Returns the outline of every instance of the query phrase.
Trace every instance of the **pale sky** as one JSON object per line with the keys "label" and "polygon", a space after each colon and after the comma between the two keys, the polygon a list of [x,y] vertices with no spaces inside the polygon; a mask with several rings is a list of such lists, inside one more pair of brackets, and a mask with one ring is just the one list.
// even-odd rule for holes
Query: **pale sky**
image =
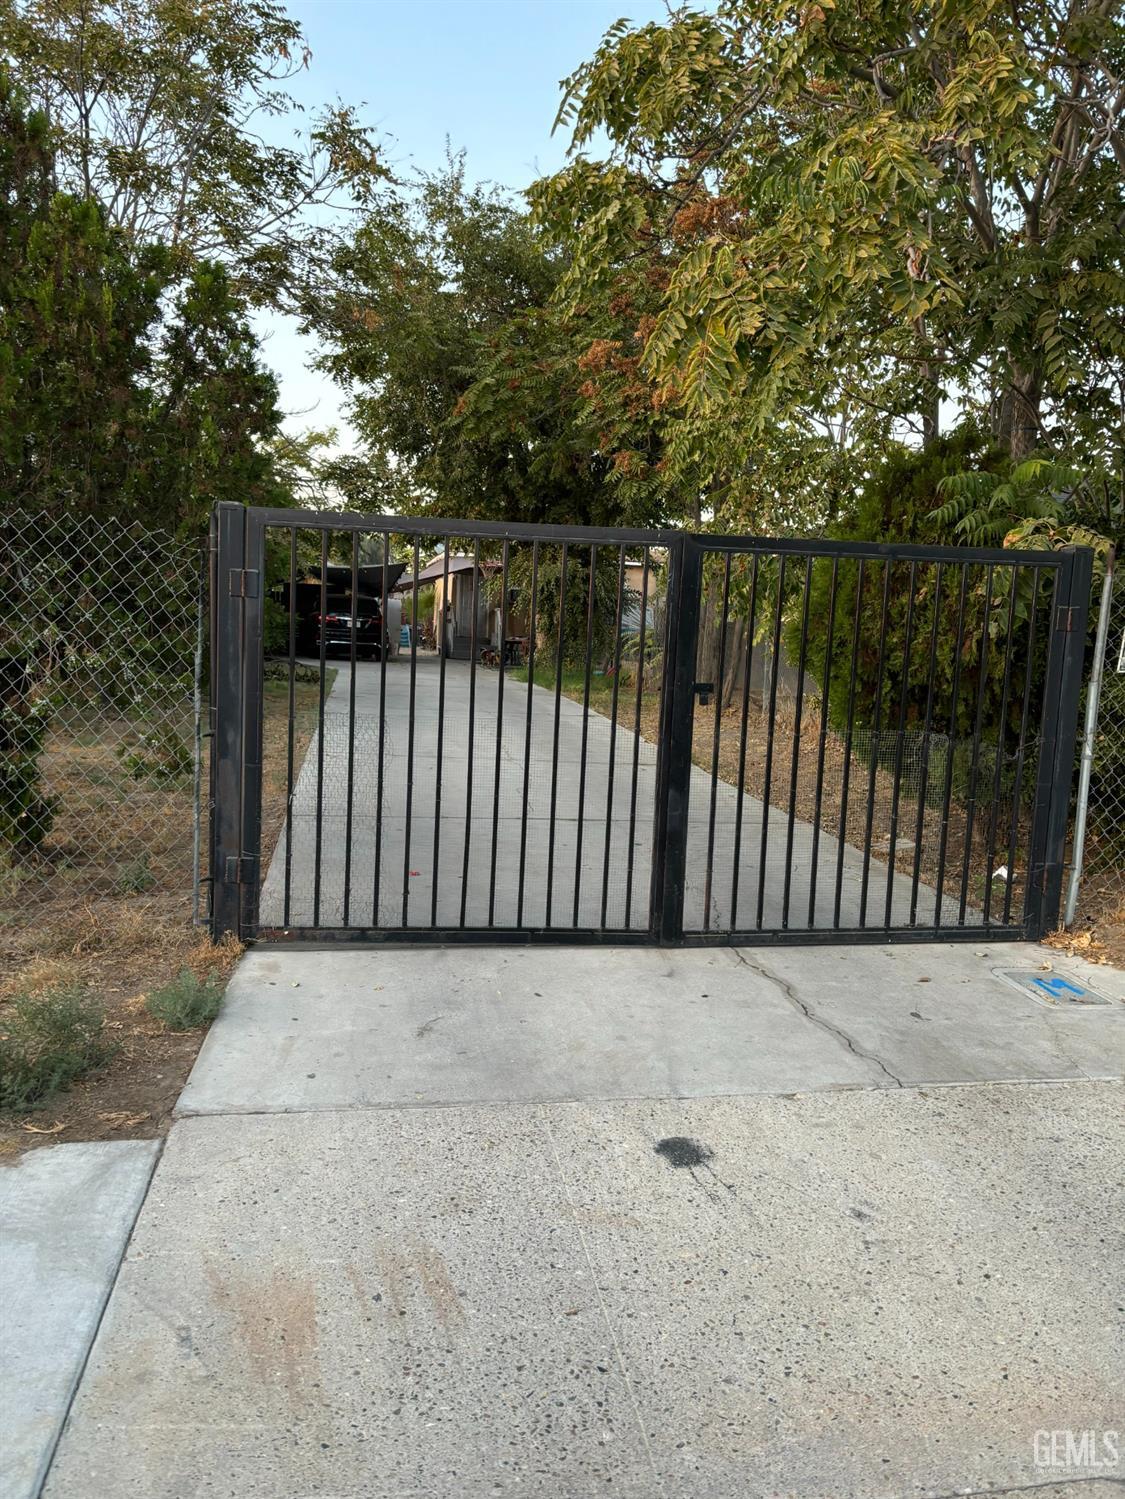
{"label": "pale sky", "polygon": [[[550,135],[562,78],[593,53],[606,29],[623,15],[641,23],[667,14],[662,0],[291,0],[287,8],[302,26],[313,54],[309,69],[289,86],[292,93],[308,108],[337,99],[356,105],[386,143],[389,161],[404,176],[412,165],[428,170],[441,167],[447,147],[466,150],[468,176],[517,190],[564,163],[566,134]],[[341,412],[341,394],[331,380],[306,368],[313,347],[287,318],[263,314],[257,319],[266,361],[278,376],[289,429],[338,425],[341,449],[348,450],[352,437]]]}

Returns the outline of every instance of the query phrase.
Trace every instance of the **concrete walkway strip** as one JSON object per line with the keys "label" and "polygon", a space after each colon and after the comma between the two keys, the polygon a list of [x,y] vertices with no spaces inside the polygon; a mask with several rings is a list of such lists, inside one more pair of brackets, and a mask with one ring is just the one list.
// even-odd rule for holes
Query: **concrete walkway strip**
{"label": "concrete walkway strip", "polygon": [[[361,662],[356,669],[356,719],[349,721],[350,672],[342,662],[326,705],[323,738],[314,733],[293,790],[289,926],[342,926],[345,884],[349,886],[349,926],[400,926],[422,927],[432,925],[435,878],[437,926],[459,925],[464,884],[466,924],[479,927],[568,926],[641,930],[647,926],[657,759],[656,746],[568,697],[560,699],[556,740],[554,694],[549,688],[531,688],[531,731],[527,733],[528,686],[506,674],[501,717],[499,672],[478,669],[472,691],[474,754],[470,779],[467,751],[471,673],[467,662],[446,663],[444,715],[438,712],[442,682],[437,657],[417,661],[413,711],[413,761],[409,760],[410,674],[405,660],[388,663],[384,715],[379,666]],[[733,924],[753,925],[757,916],[763,822],[767,832],[760,926],[784,925],[787,813],[775,804],[767,817],[760,799],[723,781],[717,784],[712,881],[705,878],[710,842],[711,775],[694,766],[689,797],[684,921],[687,930],[724,930]],[[815,835],[811,823],[795,819],[790,870],[792,927],[805,925],[813,893],[814,927],[858,926],[863,905],[864,859],[859,847],[839,847],[829,818]],[[286,837],[283,829],[265,873],[259,906],[263,930],[285,924]],[[872,921],[878,921],[889,875],[876,850],[868,868]],[[892,879],[893,924],[906,925],[911,907],[911,879],[901,870]],[[916,918],[924,925],[932,918],[936,894],[923,882],[917,894]],[[442,731],[439,842],[435,864],[439,725]],[[739,875],[735,902],[735,829],[741,815]],[[377,825],[381,828],[378,901],[374,889]],[[841,878],[840,911],[834,912],[838,853]],[[978,924],[982,917],[971,899],[965,920]],[[637,755],[637,796],[631,797],[633,752]],[[519,871],[526,861],[524,903],[519,901]],[[409,849],[405,816],[409,787],[411,812]],[[319,908],[316,902],[317,846],[320,850]]]}
{"label": "concrete walkway strip", "polygon": [[159,1141],[124,1141],[63,1145],[29,1152],[13,1165],[0,1167],[0,1283],[5,1308],[0,1324],[0,1408],[4,1436],[0,1448],[0,1499],[34,1499],[38,1495],[159,1152]]}
{"label": "concrete walkway strip", "polygon": [[[174,1126],[47,1481],[45,1499],[591,1499],[744,1499],[749,1496],[850,1499],[1037,1491],[1064,1475],[1037,1466],[1037,1430],[1118,1431],[1125,1358],[1112,1308],[1120,1298],[1112,1206],[1125,1140],[1121,1085],[1078,1082],[1047,1086],[869,1090],[799,1095],[375,1110],[187,1119]],[[1066,1499],[1078,1499],[1090,1470],[1067,1472]]]}
{"label": "concrete walkway strip", "polygon": [[654,950],[645,948],[254,949],[241,962],[179,1104],[181,1114],[655,1097],[684,1097],[998,1081],[1110,1078],[1125,1075],[1125,986],[1120,975],[1098,968],[1095,980],[1114,1001],[1104,1006],[1051,1008],[996,976],[993,965],[1042,967],[1044,949],[1009,943],[979,951],[972,943],[889,947]]}

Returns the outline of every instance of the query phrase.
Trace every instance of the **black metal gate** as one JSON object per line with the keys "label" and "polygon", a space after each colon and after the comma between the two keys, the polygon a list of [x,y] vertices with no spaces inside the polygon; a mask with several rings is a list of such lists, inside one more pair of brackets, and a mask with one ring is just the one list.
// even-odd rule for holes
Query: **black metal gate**
{"label": "black metal gate", "polygon": [[984,551],[262,510],[219,505],[212,522],[211,883],[214,933],[324,940],[717,943],[1013,938],[1039,935],[1058,921],[1091,567],[1089,551]]}

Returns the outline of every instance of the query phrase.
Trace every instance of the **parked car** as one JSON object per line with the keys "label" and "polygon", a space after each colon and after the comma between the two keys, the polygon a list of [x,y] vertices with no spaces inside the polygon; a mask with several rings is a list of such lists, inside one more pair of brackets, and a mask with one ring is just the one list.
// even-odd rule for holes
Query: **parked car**
{"label": "parked car", "polygon": [[[299,615],[296,646],[302,655],[319,656],[323,639],[325,654],[350,654],[353,635],[352,605],[347,595],[329,595],[325,601],[323,617],[318,604],[317,611]],[[354,634],[357,658],[377,660],[384,649],[389,651],[390,643],[385,630],[378,601],[360,596],[355,619]]]}

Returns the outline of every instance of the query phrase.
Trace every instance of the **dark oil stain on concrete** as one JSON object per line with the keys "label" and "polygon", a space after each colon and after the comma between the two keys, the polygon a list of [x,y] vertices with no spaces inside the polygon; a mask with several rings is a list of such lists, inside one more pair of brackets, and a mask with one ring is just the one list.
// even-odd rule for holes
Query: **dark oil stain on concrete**
{"label": "dark oil stain on concrete", "polygon": [[654,1148],[655,1152],[666,1160],[672,1167],[681,1169],[705,1166],[712,1160],[713,1152],[700,1142],[688,1137],[668,1137],[657,1142]]}

